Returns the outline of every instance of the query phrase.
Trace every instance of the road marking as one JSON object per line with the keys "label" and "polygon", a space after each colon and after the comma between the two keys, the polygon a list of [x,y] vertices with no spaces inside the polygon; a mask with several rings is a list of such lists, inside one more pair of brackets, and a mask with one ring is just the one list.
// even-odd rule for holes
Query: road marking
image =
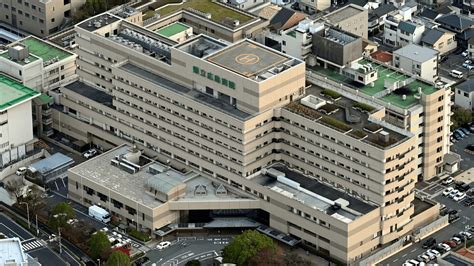
{"label": "road marking", "polygon": [[393,260],[394,263],[399,260],[397,259]]}
{"label": "road marking", "polygon": [[401,256],[403,257],[403,258],[407,256],[407,254],[405,254]]}

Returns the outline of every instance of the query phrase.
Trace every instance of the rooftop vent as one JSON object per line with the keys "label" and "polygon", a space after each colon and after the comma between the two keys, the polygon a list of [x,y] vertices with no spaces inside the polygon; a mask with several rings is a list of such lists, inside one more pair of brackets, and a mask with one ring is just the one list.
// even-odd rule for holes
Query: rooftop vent
{"label": "rooftop vent", "polygon": [[383,130],[379,132],[379,137],[381,141],[385,142],[389,142],[390,135],[389,132],[385,131],[384,132]]}
{"label": "rooftop vent", "polygon": [[29,50],[27,46],[20,44],[16,44],[15,46],[9,47],[8,52],[11,59],[15,61],[22,61],[29,57]]}
{"label": "rooftop vent", "polygon": [[227,195],[227,189],[223,186],[225,185],[220,184],[217,188],[215,194],[218,196],[223,196]]}
{"label": "rooftop vent", "polygon": [[207,189],[205,185],[199,184],[200,185],[196,185],[194,191],[194,195],[197,196],[203,196],[207,195]]}

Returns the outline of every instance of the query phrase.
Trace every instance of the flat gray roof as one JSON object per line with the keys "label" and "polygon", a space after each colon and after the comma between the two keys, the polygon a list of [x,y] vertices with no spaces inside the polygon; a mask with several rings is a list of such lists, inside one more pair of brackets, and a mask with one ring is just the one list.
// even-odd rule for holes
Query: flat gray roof
{"label": "flat gray roof", "polygon": [[112,107],[113,103],[113,96],[105,92],[95,88],[83,82],[79,81],[73,81],[75,82],[65,85],[64,87],[70,90],[90,99],[96,102],[100,103],[109,107]]}
{"label": "flat gray roof", "polygon": [[121,19],[109,13],[104,13],[100,15],[86,20],[79,24],[77,24],[77,26],[83,29],[91,32],[97,30],[97,29],[113,23]]}
{"label": "flat gray roof", "polygon": [[246,77],[250,77],[255,76],[269,69],[287,61],[291,59],[290,58],[278,53],[277,53],[266,47],[258,45],[249,41],[244,41],[240,43],[223,49],[207,58],[208,61]]}
{"label": "flat gray roof", "polygon": [[19,238],[9,238],[5,239],[0,239],[0,263],[1,265],[5,265],[10,261],[14,261],[16,264],[21,265],[26,262],[27,262],[27,257],[23,251],[22,248],[21,243]]}
{"label": "flat gray roof", "polygon": [[121,68],[128,72],[164,88],[188,97],[199,102],[223,112],[241,120],[245,120],[251,116],[251,114],[238,109],[234,106],[221,100],[205,94],[195,90],[190,89],[184,86],[170,80],[166,78],[153,73],[130,63],[128,63],[120,67]]}
{"label": "flat gray roof", "polygon": [[398,55],[409,58],[417,62],[425,62],[432,59],[437,56],[439,52],[433,49],[415,44],[409,44],[393,52],[394,56]]}
{"label": "flat gray roof", "polygon": [[73,159],[61,153],[56,153],[51,156],[34,163],[30,165],[30,167],[36,169],[39,173],[43,175],[48,173],[48,172],[57,170],[57,169],[71,165],[75,162],[74,161]]}
{"label": "flat gray roof", "polygon": [[364,9],[363,8],[353,4],[350,4],[331,13],[325,16],[325,18],[329,20],[330,23],[335,24],[339,23],[339,22],[347,19],[364,11]]}

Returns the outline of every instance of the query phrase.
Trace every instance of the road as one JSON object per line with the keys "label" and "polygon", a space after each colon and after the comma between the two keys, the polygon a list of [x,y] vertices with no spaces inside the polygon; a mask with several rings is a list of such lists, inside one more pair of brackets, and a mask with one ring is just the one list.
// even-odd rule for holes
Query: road
{"label": "road", "polygon": [[77,266],[82,265],[70,255],[65,252],[63,254],[63,258],[62,258],[46,245],[46,241],[37,238],[8,217],[2,213],[0,215],[0,232],[4,234],[8,237],[15,237],[19,238],[26,253],[35,258],[43,265],[60,266],[67,265],[66,260],[70,265]]}
{"label": "road", "polygon": [[[450,71],[453,70],[457,70],[462,72],[464,76],[464,78],[467,78],[468,73],[470,71],[463,67],[462,66],[462,65],[467,58],[464,57],[459,54],[450,54],[447,59],[443,62],[439,64],[438,73],[438,75],[449,79],[455,79],[449,75]],[[470,74],[474,74],[474,70],[472,70],[471,69]]]}
{"label": "road", "polygon": [[173,244],[164,250],[153,249],[145,254],[150,259],[150,263],[156,263],[157,265],[170,266],[184,265],[188,261],[192,260],[209,261],[216,257],[220,256],[220,252],[233,238],[229,236],[210,236],[206,237],[191,237],[179,238],[171,243]]}

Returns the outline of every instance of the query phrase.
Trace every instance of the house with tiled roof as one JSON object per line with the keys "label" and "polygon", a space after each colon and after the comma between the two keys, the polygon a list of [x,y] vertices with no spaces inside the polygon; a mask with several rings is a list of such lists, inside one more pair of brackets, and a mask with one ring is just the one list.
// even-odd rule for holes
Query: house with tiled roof
{"label": "house with tiled roof", "polygon": [[425,31],[421,40],[421,45],[438,51],[442,55],[454,50],[457,48],[457,42],[455,37],[455,33],[443,29],[439,29],[433,28],[435,29],[429,29]]}

